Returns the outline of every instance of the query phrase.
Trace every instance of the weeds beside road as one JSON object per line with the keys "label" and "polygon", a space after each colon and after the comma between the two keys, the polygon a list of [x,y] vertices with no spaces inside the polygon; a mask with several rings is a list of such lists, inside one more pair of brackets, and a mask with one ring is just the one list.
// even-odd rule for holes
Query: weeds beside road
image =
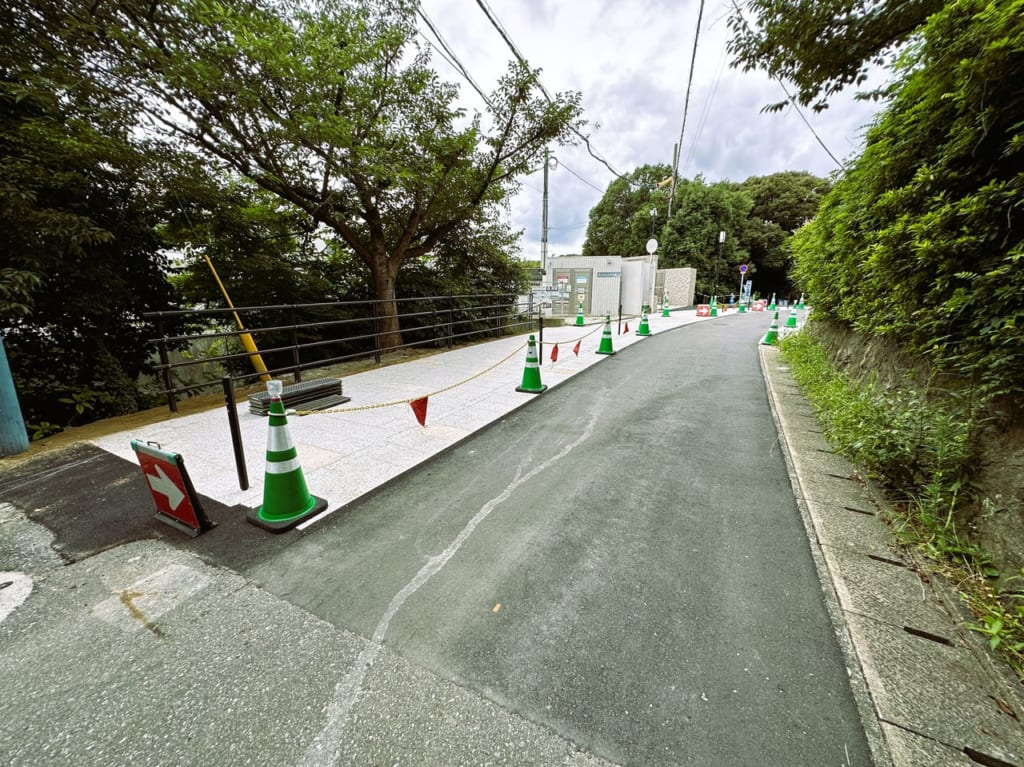
{"label": "weeds beside road", "polygon": [[812,333],[799,333],[782,341],[782,354],[796,380],[814,406],[826,436],[835,450],[861,467],[886,490],[889,506],[883,515],[900,543],[954,585],[977,619],[967,627],[986,636],[991,647],[1001,653],[1022,681],[1024,676],[1024,571],[1005,573],[970,535],[969,516],[992,503],[973,482],[979,462],[978,443],[986,424],[968,401],[952,392],[928,395],[910,387],[882,386],[873,379],[857,381],[837,369]]}

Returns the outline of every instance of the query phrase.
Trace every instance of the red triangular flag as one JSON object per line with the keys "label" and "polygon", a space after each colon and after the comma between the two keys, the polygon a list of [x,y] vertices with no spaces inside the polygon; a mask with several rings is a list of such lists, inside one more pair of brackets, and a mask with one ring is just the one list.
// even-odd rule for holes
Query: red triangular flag
{"label": "red triangular flag", "polygon": [[558,345],[554,344],[552,348],[551,354],[550,358],[552,363],[556,362],[558,357]]}
{"label": "red triangular flag", "polygon": [[410,405],[420,425],[425,427],[425,423],[427,410],[428,398],[424,397],[411,402]]}
{"label": "red triangular flag", "polygon": [[628,333],[629,331],[629,329],[628,322],[626,322],[624,328],[624,333]]}
{"label": "red triangular flag", "polygon": [[578,340],[574,346],[573,349],[574,354],[577,356],[579,355],[581,343],[581,340]]}

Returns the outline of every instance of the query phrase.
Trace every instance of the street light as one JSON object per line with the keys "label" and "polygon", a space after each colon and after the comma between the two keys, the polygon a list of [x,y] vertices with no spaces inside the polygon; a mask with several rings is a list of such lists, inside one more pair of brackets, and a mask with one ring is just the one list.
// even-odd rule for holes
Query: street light
{"label": "street light", "polygon": [[544,151],[543,199],[542,214],[541,253],[541,265],[542,275],[546,276],[546,268],[548,237],[548,175],[549,169],[554,170],[558,164],[557,158],[550,156],[547,147]]}
{"label": "street light", "polygon": [[722,254],[722,250],[726,237],[726,233],[724,230],[719,232],[718,247],[718,252],[716,260],[714,288],[713,296],[717,298],[717,293],[719,281],[719,268]]}

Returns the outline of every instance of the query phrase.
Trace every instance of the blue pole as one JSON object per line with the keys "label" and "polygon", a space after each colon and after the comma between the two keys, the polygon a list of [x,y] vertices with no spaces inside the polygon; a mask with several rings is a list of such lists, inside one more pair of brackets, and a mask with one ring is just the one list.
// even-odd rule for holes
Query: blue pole
{"label": "blue pole", "polygon": [[18,454],[28,449],[29,444],[27,432],[20,408],[9,363],[4,348],[2,335],[0,335],[0,457]]}

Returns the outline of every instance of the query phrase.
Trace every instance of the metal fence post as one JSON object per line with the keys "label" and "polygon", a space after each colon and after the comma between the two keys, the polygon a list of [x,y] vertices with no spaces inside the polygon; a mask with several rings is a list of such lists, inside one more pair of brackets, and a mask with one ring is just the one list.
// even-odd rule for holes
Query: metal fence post
{"label": "metal fence post", "polygon": [[294,365],[293,378],[295,383],[301,382],[301,360],[299,350],[295,306],[293,304],[290,308],[291,330],[290,329]]}
{"label": "metal fence post", "polygon": [[243,450],[243,446],[230,376],[222,376],[222,385],[227,412],[232,443],[240,489],[244,491],[249,488],[249,483]]}
{"label": "metal fence post", "polygon": [[157,320],[157,331],[159,336],[158,349],[162,370],[162,374],[167,395],[167,399],[170,412],[177,413],[177,406],[176,395],[172,383],[172,378],[164,328],[162,319],[158,315]]}

